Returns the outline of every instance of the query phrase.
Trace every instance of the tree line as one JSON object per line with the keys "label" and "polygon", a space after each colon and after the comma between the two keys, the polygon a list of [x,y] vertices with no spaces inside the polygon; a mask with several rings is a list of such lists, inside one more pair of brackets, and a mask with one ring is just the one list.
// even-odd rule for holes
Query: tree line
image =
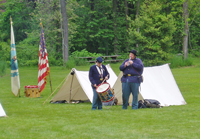
{"label": "tree line", "polygon": [[182,54],[184,59],[188,59],[188,55],[200,56],[199,48],[200,44],[200,40],[198,36],[200,36],[200,0],[4,0],[0,0],[0,56],[1,54],[0,60],[10,61],[10,17],[12,17],[16,43],[18,60],[20,65],[37,65],[38,59],[38,51],[40,32],[40,23],[42,21],[47,49],[50,63],[54,65],[61,65],[66,62],[79,56],[87,56],[96,54],[107,55],[111,55],[115,54],[126,55],[129,50],[134,49],[138,50],[139,56],[147,65],[157,65],[165,61],[169,60],[172,55]]}

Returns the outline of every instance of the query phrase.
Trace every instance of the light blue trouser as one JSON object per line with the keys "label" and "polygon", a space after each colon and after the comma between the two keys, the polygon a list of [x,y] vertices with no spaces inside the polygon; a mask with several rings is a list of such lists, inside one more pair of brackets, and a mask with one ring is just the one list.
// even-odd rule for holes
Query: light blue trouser
{"label": "light blue trouser", "polygon": [[127,82],[122,82],[122,96],[123,104],[122,109],[127,109],[129,98],[131,92],[133,96],[132,106],[132,109],[138,109],[138,100],[139,88],[140,84],[138,83],[134,83],[128,82],[128,79]]}
{"label": "light blue trouser", "polygon": [[102,103],[96,91],[96,89],[93,89],[93,97],[92,110],[96,110],[98,106],[99,111],[100,110],[102,110]]}

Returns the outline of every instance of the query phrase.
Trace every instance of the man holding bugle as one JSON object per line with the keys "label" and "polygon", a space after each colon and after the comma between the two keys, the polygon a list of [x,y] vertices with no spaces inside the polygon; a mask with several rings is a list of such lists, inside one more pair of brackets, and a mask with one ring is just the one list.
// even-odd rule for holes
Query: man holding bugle
{"label": "man holding bugle", "polygon": [[122,109],[127,109],[130,93],[132,93],[133,97],[132,105],[132,109],[138,109],[138,100],[139,88],[140,84],[143,80],[142,75],[144,66],[142,60],[136,57],[137,56],[137,52],[136,50],[132,50],[130,51],[129,52],[129,59],[126,59],[122,64],[119,69],[123,72],[123,75],[121,79],[122,85],[122,96],[123,104]]}

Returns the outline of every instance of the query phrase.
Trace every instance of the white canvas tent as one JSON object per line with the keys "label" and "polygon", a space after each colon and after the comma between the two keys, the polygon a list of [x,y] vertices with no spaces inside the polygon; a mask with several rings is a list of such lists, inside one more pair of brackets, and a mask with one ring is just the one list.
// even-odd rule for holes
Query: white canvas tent
{"label": "white canvas tent", "polygon": [[[141,88],[139,96],[139,100],[144,99],[153,99],[158,100],[161,104],[161,106],[179,105],[183,105],[186,104],[186,103],[177,85],[172,73],[168,64],[163,64],[165,65],[150,67],[145,67],[143,73],[144,81],[145,82],[141,83]],[[122,104],[122,88],[121,81],[120,81],[123,74],[122,75],[122,71],[119,75],[117,80],[114,86],[113,87],[115,94],[115,95],[118,100],[118,104]],[[132,95],[131,95],[129,100],[129,104],[133,103],[132,102]]]}
{"label": "white canvas tent", "polygon": [[5,117],[6,115],[6,114],[0,102],[0,117]]}
{"label": "white canvas tent", "polygon": [[[66,80],[60,89],[57,93],[52,99],[51,101],[53,102],[65,100],[67,101],[76,100],[87,100],[89,99],[91,103],[93,100],[93,93],[90,81],[89,80],[89,71],[79,71],[75,69],[71,69],[74,71],[74,75],[69,74]],[[110,85],[111,89],[112,88],[117,79],[117,77],[113,70],[112,69],[109,64],[105,66],[106,67],[110,75],[110,77],[108,81],[107,81]]]}

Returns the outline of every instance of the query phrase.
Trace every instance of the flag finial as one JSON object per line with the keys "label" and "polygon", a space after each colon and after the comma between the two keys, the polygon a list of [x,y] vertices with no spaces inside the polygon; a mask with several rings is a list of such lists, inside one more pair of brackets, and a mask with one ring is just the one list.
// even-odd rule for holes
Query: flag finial
{"label": "flag finial", "polygon": [[40,24],[43,29],[42,23],[42,19],[40,17]]}

